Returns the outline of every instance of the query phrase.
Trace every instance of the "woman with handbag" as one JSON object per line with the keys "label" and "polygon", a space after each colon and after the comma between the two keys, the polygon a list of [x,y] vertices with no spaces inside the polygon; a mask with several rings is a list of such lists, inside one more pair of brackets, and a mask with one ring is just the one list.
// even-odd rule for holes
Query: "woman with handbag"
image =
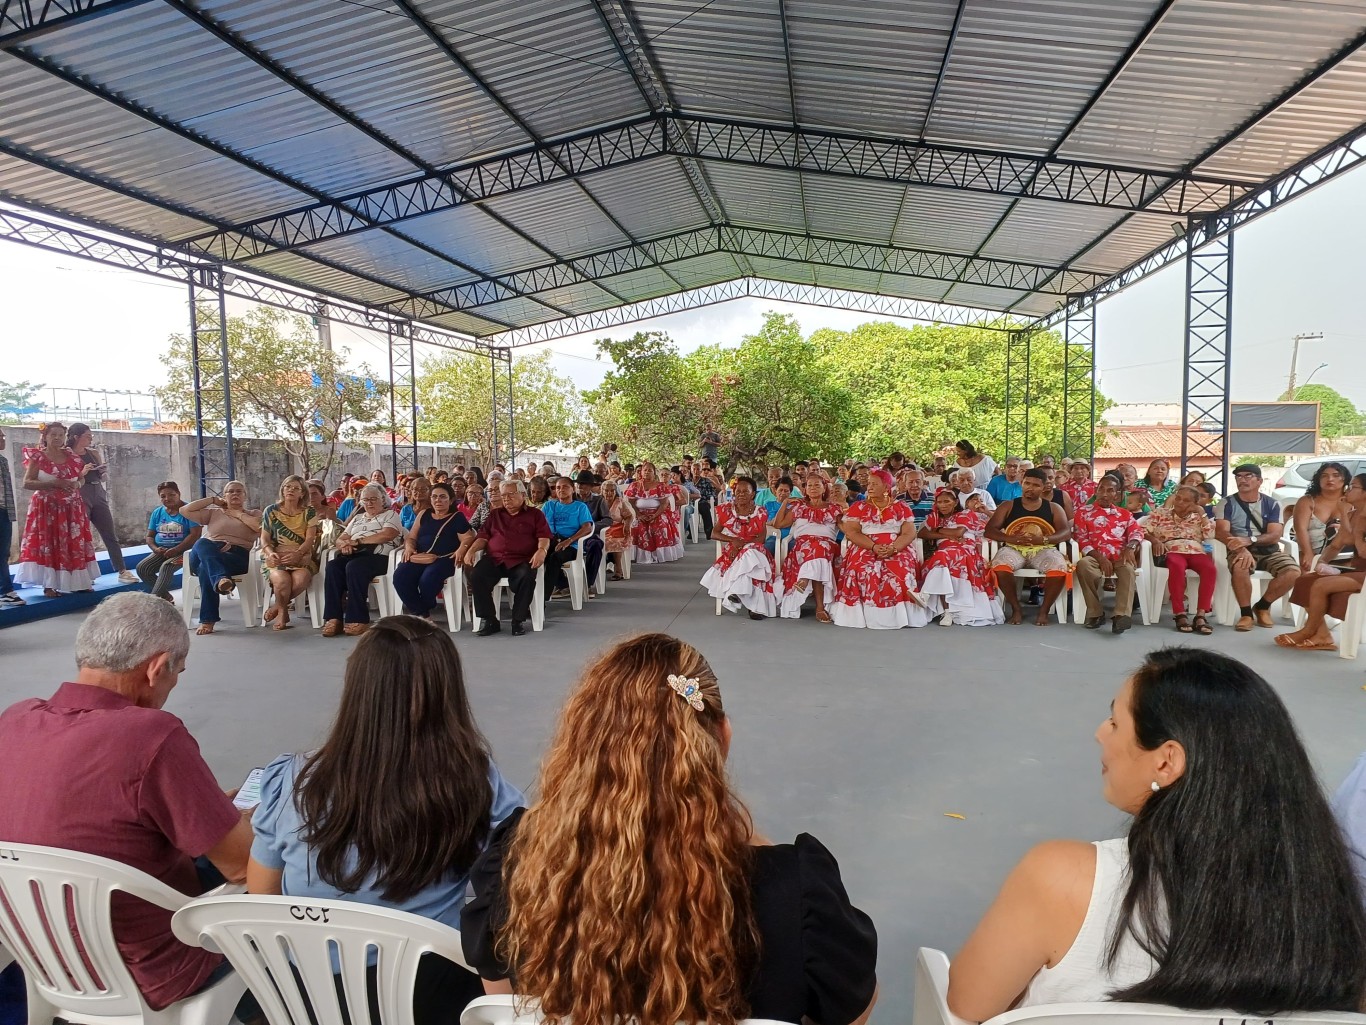
{"label": "woman with handbag", "polygon": [[466,550],[475,541],[475,533],[465,516],[454,508],[454,493],[449,484],[435,484],[430,489],[430,509],[420,512],[407,534],[401,562],[394,570],[393,585],[407,614],[427,619],[437,603],[437,596],[460,565]]}
{"label": "woman with handbag", "polygon": [[387,573],[389,553],[398,547],[403,531],[399,515],[392,510],[385,490],[380,484],[369,484],[361,491],[361,508],[354,513],[337,540],[336,553],[326,568],[323,636],[332,637],[344,632],[353,636],[363,634],[369,627],[368,591],[371,580]]}

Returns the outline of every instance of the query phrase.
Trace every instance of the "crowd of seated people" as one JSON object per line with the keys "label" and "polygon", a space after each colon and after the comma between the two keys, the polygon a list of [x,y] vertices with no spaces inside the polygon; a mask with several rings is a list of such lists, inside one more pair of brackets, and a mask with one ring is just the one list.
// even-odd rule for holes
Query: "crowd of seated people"
{"label": "crowd of seated people", "polygon": [[[506,580],[513,597],[511,633],[524,634],[539,574],[545,602],[571,597],[568,563],[583,560],[587,599],[597,598],[598,569],[605,561],[607,580],[626,577],[626,560],[647,567],[682,559],[690,533],[718,543],[717,556],[700,583],[725,609],[754,619],[797,618],[811,605],[817,622],[868,628],[1019,625],[1033,605],[1032,622],[1045,627],[1070,601],[1087,628],[1123,633],[1132,626],[1146,541],[1154,567],[1165,571],[1174,628],[1184,634],[1212,634],[1218,579],[1227,576],[1237,633],[1274,626],[1271,608],[1283,598],[1306,610],[1302,627],[1275,638],[1280,646],[1301,650],[1334,650],[1329,620],[1340,619],[1363,580],[1366,489],[1339,462],[1324,462],[1290,514],[1296,546],[1288,546],[1279,503],[1262,492],[1261,470],[1252,463],[1234,468],[1232,493],[1222,498],[1199,470],[1173,480],[1167,460],[1154,458],[1143,473],[1127,462],[1097,478],[1088,460],[1006,457],[999,463],[967,439],[919,464],[897,451],[883,459],[826,464],[815,458],[724,477],[713,457],[686,455],[675,465],[582,455],[561,475],[555,464],[431,467],[389,483],[382,471],[347,477],[329,494],[323,482],[288,477],[266,509],[251,508],[244,484],[232,481],[219,496],[183,504],[174,482],[164,482],[148,524],[149,556],[137,570],[152,593],[169,600],[177,566],[200,578],[200,633],[214,632],[221,598],[245,572],[254,545],[272,596],[264,620],[286,630],[315,575],[322,573],[324,635],[360,635],[370,626],[369,585],[390,572],[390,552],[399,552],[392,583],[405,613],[432,616],[453,574],[462,573],[484,635],[502,631],[492,608],[492,590]],[[476,564],[487,550],[495,554],[482,571]],[[1188,602],[1187,573],[1198,581]]]}
{"label": "crowd of seated people", "polygon": [[[727,715],[721,677],[698,648],[661,632],[622,639],[591,659],[566,698],[530,798],[503,777],[471,711],[460,659],[450,634],[414,616],[384,617],[359,640],[347,659],[336,718],[315,749],[281,754],[264,771],[258,804],[242,813],[216,783],[185,723],[163,707],[185,669],[189,632],[170,604],[148,594],[117,594],[91,611],[75,637],[77,675],[49,697],[25,699],[0,713],[0,777],[25,781],[0,802],[0,841],[64,848],[123,862],[193,896],[225,880],[245,882],[248,893],[346,901],[412,913],[458,929],[468,970],[442,957],[423,957],[412,996],[414,1025],[455,1025],[466,1003],[481,992],[511,992],[536,1001],[546,1022],[723,1023],[753,1018],[826,1025],[863,1025],[878,999],[877,925],[852,899],[835,852],[805,831],[791,840],[762,833],[726,768],[741,735]],[[1284,703],[1267,682],[1239,661],[1207,649],[1169,648],[1151,652],[1097,713],[1102,796],[1128,819],[1122,835],[1090,843],[1049,839],[1024,855],[952,964],[947,999],[953,1013],[977,1023],[1012,1008],[1116,999],[1265,1018],[1293,1012],[1363,1010],[1366,1005],[1366,757],[1329,803]],[[154,1011],[203,990],[232,972],[220,953],[178,941],[167,910],[127,898],[112,905],[114,936],[135,982]],[[860,535],[874,548],[905,537],[899,527]],[[888,497],[890,472],[870,469],[870,495]],[[249,992],[235,1014],[246,1025],[262,1020]],[[742,509],[753,505],[753,484],[744,481]]]}

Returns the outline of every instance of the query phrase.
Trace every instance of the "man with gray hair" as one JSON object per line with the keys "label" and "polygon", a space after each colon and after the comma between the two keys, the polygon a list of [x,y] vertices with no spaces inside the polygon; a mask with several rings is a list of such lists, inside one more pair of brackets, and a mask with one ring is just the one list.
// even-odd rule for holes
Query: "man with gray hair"
{"label": "man with gray hair", "polygon": [[[23,700],[0,713],[0,776],[7,792],[0,804],[0,839],[56,847],[112,859],[148,873],[183,894],[198,895],[204,891],[194,859],[203,856],[227,881],[244,881],[252,836],[249,821],[220,788],[181,719],[162,709],[185,666],[189,643],[187,631],[175,607],[147,593],[121,593],[96,606],[80,627],[75,641],[76,681],[63,683],[51,698]],[[170,912],[120,893],[112,898],[113,929],[120,951],[150,1008],[158,1011],[220,979],[228,970],[222,955],[182,944],[171,934]]]}
{"label": "man with gray hair", "polygon": [[502,507],[491,510],[478,532],[477,539],[465,554],[465,564],[470,570],[468,579],[476,616],[483,621],[478,636],[488,636],[501,631],[497,608],[493,605],[492,590],[499,580],[506,577],[513,593],[511,632],[513,636],[523,636],[535,592],[537,571],[545,563],[552,537],[548,522],[540,510],[526,504],[526,491],[521,482],[508,480],[501,484]]}

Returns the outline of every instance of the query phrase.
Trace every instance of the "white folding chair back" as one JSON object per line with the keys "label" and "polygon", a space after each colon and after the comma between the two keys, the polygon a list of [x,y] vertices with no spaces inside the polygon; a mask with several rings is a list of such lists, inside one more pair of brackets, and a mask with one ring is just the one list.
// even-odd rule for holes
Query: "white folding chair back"
{"label": "white folding chair back", "polygon": [[583,609],[588,583],[582,541],[580,543],[574,558],[563,566],[570,593],[570,605],[573,610],[579,611]]}
{"label": "white folding chair back", "polygon": [[414,985],[420,956],[433,952],[465,968],[459,931],[424,917],[356,902],[280,896],[235,895],[197,899],[183,906],[172,918],[172,928],[180,941],[221,951],[250,989],[272,1025],[310,1025],[310,1009],[319,1025],[343,1025],[343,1003],[352,1025],[370,1023],[367,973],[372,954],[377,954],[375,990],[381,1020],[370,1025],[403,1025],[411,1022]]}
{"label": "white folding chair back", "polygon": [[[544,629],[545,615],[544,585],[545,581],[544,564],[536,570],[536,582],[531,611],[532,632],[539,632]],[[492,590],[492,601],[496,609],[500,609],[503,589],[511,587],[509,579],[504,577],[497,581]],[[483,626],[482,619],[476,614],[471,614],[472,630],[476,632]],[[476,556],[476,562],[485,557],[482,551]]]}
{"label": "white folding chair back", "polygon": [[[537,1001],[516,995],[500,994],[477,998],[469,1003],[461,1016],[460,1025],[538,1025],[543,1020]],[[764,1019],[746,1019],[737,1025],[781,1025],[781,1023]]]}
{"label": "white folding chair back", "polygon": [[[1366,1015],[1348,1012],[1303,1012],[1269,1017],[1224,1010],[1190,1011],[1161,1005],[1117,1002],[1075,1003],[1029,1006],[1009,1011],[988,1019],[983,1025],[1136,1025],[1224,1025],[1228,1022],[1256,1020],[1260,1025],[1366,1025]],[[953,1015],[947,1004],[949,961],[943,951],[921,947],[918,953],[911,1025],[965,1025],[964,1020]]]}
{"label": "white folding chair back", "polygon": [[[256,627],[262,614],[263,577],[258,546],[250,551],[248,571],[244,574],[233,576],[236,587],[236,594],[245,627]],[[193,622],[195,605],[200,597],[200,592],[198,575],[189,573],[188,564],[182,568],[182,617],[187,627]],[[220,611],[223,602],[228,596],[220,596]]]}
{"label": "white folding chair back", "polygon": [[150,1010],[122,958],[113,935],[110,900],[115,891],[128,894],[172,912],[192,900],[145,873],[113,860],[66,850],[0,841],[0,942],[21,963],[27,984],[29,1023],[48,1022],[55,1016],[71,1022],[96,1022],[105,1025],[121,1021],[191,1025],[220,1025],[228,1020],[245,986],[230,976],[214,986],[158,1012]]}

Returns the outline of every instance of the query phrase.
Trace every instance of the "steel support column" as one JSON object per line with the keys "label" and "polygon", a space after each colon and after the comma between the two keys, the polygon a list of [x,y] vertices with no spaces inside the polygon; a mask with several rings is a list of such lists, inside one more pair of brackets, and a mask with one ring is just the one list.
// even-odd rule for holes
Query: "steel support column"
{"label": "steel support column", "polygon": [[393,476],[395,480],[401,474],[418,472],[417,437],[417,413],[415,379],[415,365],[411,327],[405,322],[386,322],[390,378],[390,415],[391,453]]}
{"label": "steel support column", "polygon": [[509,348],[501,354],[506,363],[506,380],[507,384],[506,401],[508,416],[508,464],[510,470],[516,470],[515,409],[515,399],[513,369],[513,354]]}
{"label": "steel support column", "polygon": [[[491,369],[491,406],[493,425],[494,463],[502,462],[511,470],[516,468],[514,392],[513,385],[513,358],[511,348],[491,348],[488,353]],[[505,419],[506,459],[499,459],[500,420]]]}
{"label": "steel support column", "polygon": [[1208,475],[1220,494],[1228,492],[1227,474],[1229,454],[1229,393],[1231,362],[1234,232],[1229,232],[1210,239],[1212,225],[1193,223],[1187,233],[1186,280],[1187,286],[1181,465],[1182,476],[1194,462],[1203,467],[1218,466],[1217,474]]}
{"label": "steel support column", "polygon": [[195,426],[200,497],[219,493],[224,485],[235,477],[233,444],[228,326],[222,268],[194,267],[188,277],[191,329],[190,335],[194,396]]}
{"label": "steel support column", "polygon": [[1027,330],[1015,330],[1008,333],[1007,348],[1005,424],[1004,456],[1016,455],[1022,458],[1030,458],[1030,409],[1029,400],[1032,332]]}
{"label": "steel support column", "polygon": [[1093,300],[1077,304],[1070,312],[1065,323],[1063,425],[1062,456],[1072,458],[1084,458],[1089,462],[1093,460],[1095,431],[1095,304]]}

